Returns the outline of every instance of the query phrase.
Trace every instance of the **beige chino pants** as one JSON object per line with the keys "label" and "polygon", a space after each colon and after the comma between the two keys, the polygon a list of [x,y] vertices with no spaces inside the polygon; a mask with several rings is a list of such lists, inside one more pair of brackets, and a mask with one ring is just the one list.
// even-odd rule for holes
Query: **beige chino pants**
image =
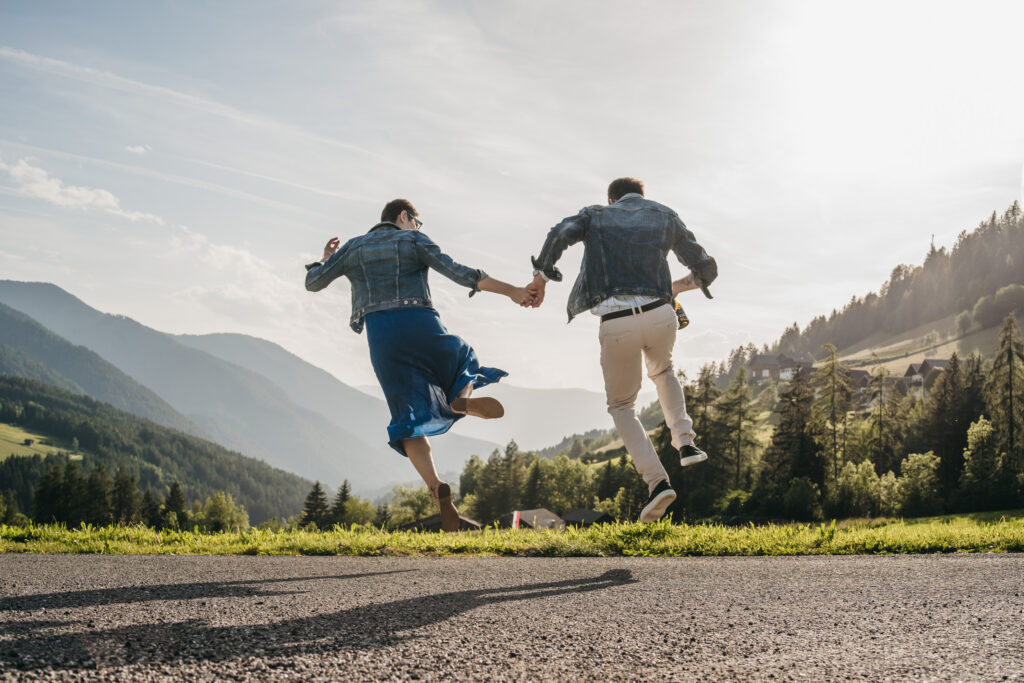
{"label": "beige chino pants", "polygon": [[604,376],[609,413],[639,473],[650,489],[668,476],[650,439],[635,413],[635,402],[643,380],[642,358],[646,366],[647,375],[654,381],[661,406],[672,437],[672,445],[677,448],[693,443],[692,421],[687,413],[682,389],[673,367],[672,356],[678,325],[674,309],[669,305],[664,305],[647,312],[617,318],[600,323],[601,364]]}

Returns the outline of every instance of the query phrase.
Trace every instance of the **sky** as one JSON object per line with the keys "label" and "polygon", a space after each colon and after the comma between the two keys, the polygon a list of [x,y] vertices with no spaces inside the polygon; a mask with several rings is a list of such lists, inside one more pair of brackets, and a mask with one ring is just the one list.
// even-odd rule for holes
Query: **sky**
{"label": "sky", "polygon": [[[365,337],[349,331],[350,287],[343,279],[318,294],[305,292],[303,264],[318,259],[328,238],[357,236],[375,224],[386,201],[405,196],[420,210],[424,232],[455,260],[506,281],[525,285],[549,227],[587,205],[603,203],[608,181],[627,174],[644,180],[648,197],[674,208],[720,266],[712,301],[693,291],[680,297],[693,323],[678,335],[675,363],[691,375],[743,343],[763,344],[880,286],[898,263],[920,264],[932,241],[942,247],[1024,194],[1024,94],[1019,46],[1024,7],[1020,2],[610,2],[601,0],[472,2],[32,2],[0,4],[0,278],[53,282],[95,307],[170,333],[238,332],[269,339],[354,386],[374,384]],[[494,293],[474,296],[435,273],[430,278],[436,305],[447,328],[473,344],[483,364],[504,368],[515,386],[602,389],[596,319],[586,314],[566,325],[565,303],[583,251],[578,244],[559,263],[567,281],[549,285],[543,307],[526,311]],[[674,276],[688,272],[672,259]]]}

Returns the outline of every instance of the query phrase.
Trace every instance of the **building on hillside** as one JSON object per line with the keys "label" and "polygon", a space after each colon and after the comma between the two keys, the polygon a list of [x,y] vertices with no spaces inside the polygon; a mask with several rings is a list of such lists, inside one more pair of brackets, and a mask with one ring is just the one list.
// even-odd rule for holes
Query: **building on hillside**
{"label": "building on hillside", "polygon": [[[436,514],[429,517],[418,520],[401,526],[398,530],[405,531],[423,531],[434,532],[442,530],[440,514]],[[475,520],[461,515],[459,515],[460,519],[459,531],[478,530],[481,528],[481,524]]]}
{"label": "building on hillside", "polygon": [[768,379],[779,381],[791,381],[799,368],[812,369],[815,361],[812,355],[806,352],[773,355],[767,354],[758,354],[750,362],[748,366],[752,379],[758,381]]}
{"label": "building on hillside", "polygon": [[563,519],[549,510],[542,508],[536,509],[512,511],[503,515],[496,520],[497,526],[501,528],[530,528],[537,529],[546,528],[563,530],[566,525]]}
{"label": "building on hillside", "polygon": [[567,526],[573,526],[588,527],[596,524],[613,522],[615,520],[608,514],[603,512],[587,509],[574,509],[563,515],[563,520]]}
{"label": "building on hillside", "polygon": [[29,438],[25,438],[23,444],[28,447],[32,447],[34,445],[35,441],[36,440]]}
{"label": "building on hillside", "polygon": [[766,379],[779,380],[779,361],[777,356],[765,354],[758,354],[749,362],[748,366],[752,379],[757,380],[762,380]]}
{"label": "building on hillside", "polygon": [[927,378],[928,374],[933,370],[944,370],[948,367],[949,361],[948,359],[925,359],[921,364],[921,373],[922,377]]}
{"label": "building on hillside", "polygon": [[908,367],[903,377],[908,384],[912,386],[918,386],[923,384],[924,375],[921,371],[922,363],[911,363]]}

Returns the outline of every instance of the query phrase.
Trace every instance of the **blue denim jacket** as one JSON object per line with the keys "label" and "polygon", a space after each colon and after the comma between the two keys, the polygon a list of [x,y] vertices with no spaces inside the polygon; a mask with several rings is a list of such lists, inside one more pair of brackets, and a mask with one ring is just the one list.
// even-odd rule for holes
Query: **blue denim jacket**
{"label": "blue denim jacket", "polygon": [[691,269],[697,282],[708,286],[717,276],[717,264],[698,243],[675,212],[636,193],[629,193],[610,205],[585,207],[577,215],[565,219],[550,230],[538,257],[532,259],[535,269],[543,272],[548,279],[561,281],[563,275],[554,265],[567,247],[582,241],[584,245],[584,254],[580,272],[570,294],[567,308],[569,320],[611,296],[622,295],[652,296],[672,301],[672,288],[667,253],[671,250],[682,263]]}
{"label": "blue denim jacket", "polygon": [[350,326],[357,333],[362,332],[365,315],[372,312],[406,306],[432,308],[427,276],[428,268],[433,268],[455,282],[471,289],[470,296],[476,293],[478,281],[488,276],[483,271],[458,264],[440,250],[430,238],[417,230],[403,230],[389,222],[382,222],[373,227],[368,233],[349,240],[324,262],[307,265],[305,288],[310,291],[320,291],[340,276],[348,276],[352,286],[352,308]]}

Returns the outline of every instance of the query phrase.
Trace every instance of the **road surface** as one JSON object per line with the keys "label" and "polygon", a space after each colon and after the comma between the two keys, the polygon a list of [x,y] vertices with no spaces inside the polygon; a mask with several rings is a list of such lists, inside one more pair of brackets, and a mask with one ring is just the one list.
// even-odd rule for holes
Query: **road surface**
{"label": "road surface", "polygon": [[57,556],[0,554],[0,680],[81,679],[509,680],[951,680],[1024,680],[1024,555],[890,556],[886,557],[489,559],[282,557]]}

